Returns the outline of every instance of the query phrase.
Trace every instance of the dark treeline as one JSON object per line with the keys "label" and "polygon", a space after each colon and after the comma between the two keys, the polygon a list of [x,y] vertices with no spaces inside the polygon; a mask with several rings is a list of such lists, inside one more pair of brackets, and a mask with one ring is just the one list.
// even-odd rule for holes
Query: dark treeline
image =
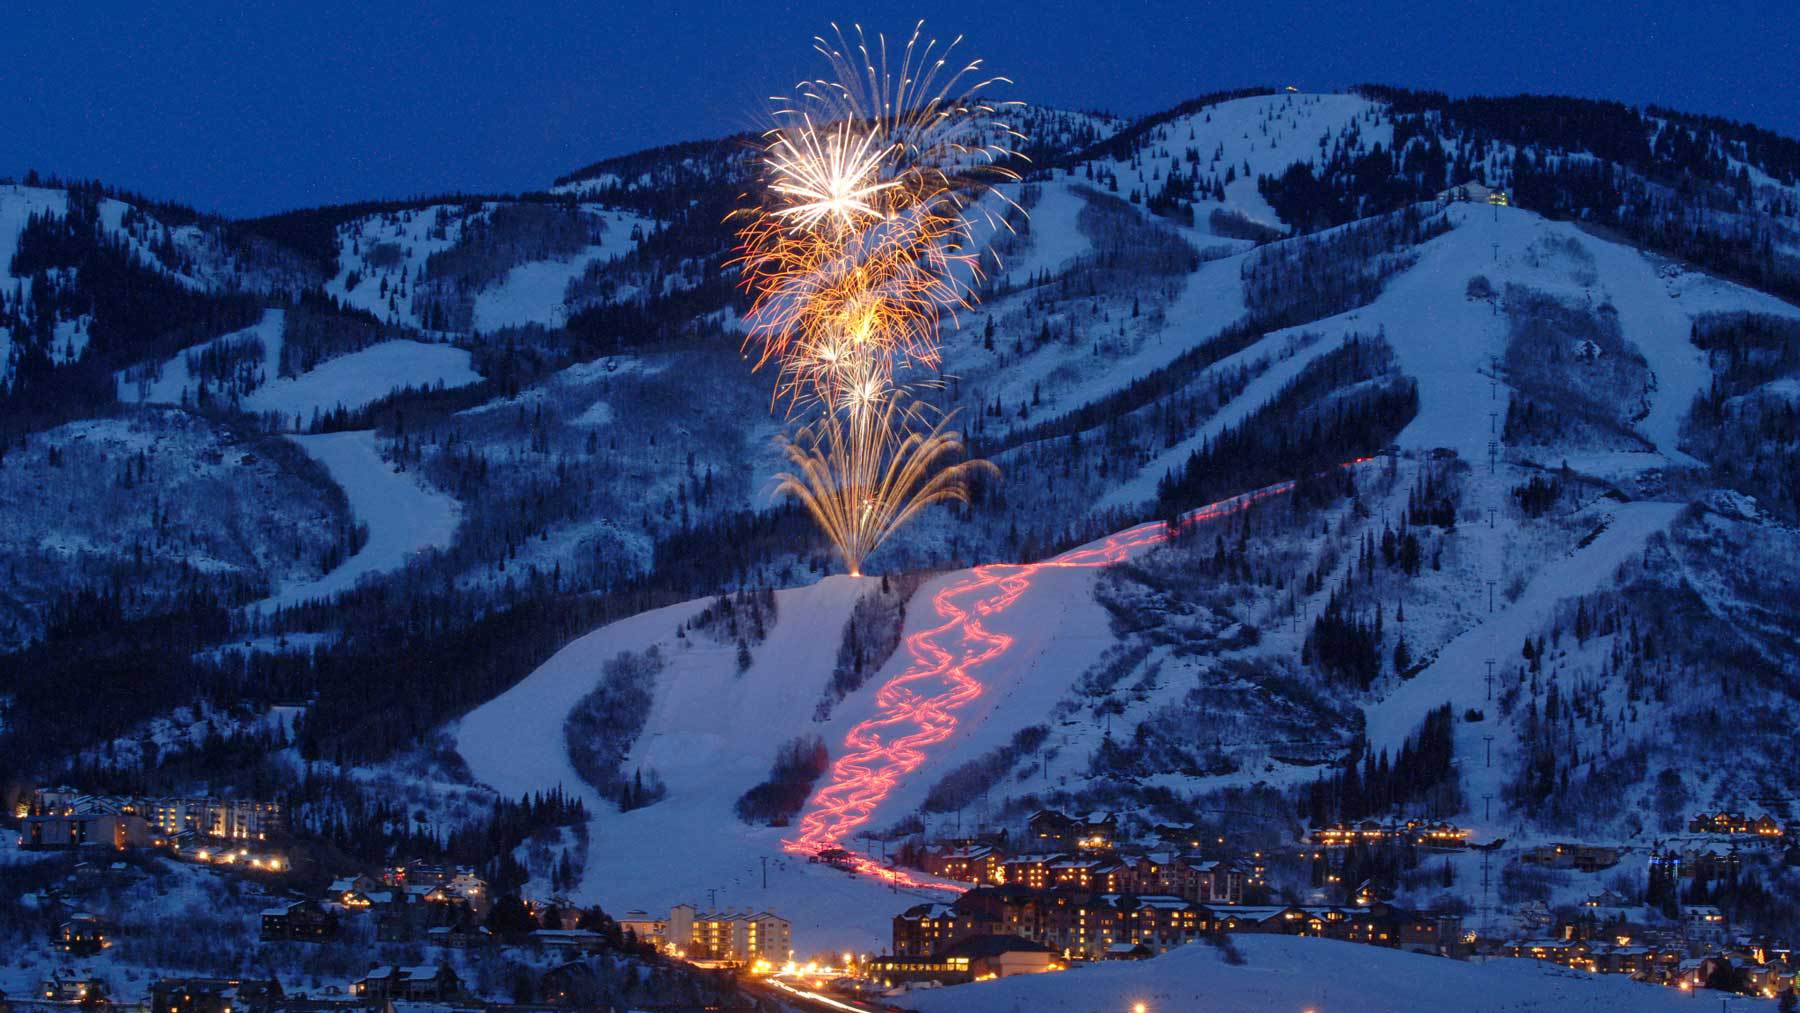
{"label": "dark treeline", "polygon": [[756,825],[785,826],[800,812],[818,779],[829,766],[829,754],[822,737],[813,736],[792,738],[779,747],[767,779],[747,790],[735,803],[735,812],[742,821]]}
{"label": "dark treeline", "polygon": [[380,799],[363,799],[364,792],[341,775],[324,778],[309,766],[304,775],[280,796],[292,818],[294,832],[324,844],[368,868],[379,867],[401,859],[473,866],[497,896],[519,890],[528,877],[525,869],[512,853],[529,839],[560,828],[585,824],[589,816],[581,800],[558,787],[514,800],[497,797],[489,813],[443,831],[417,821],[405,805]]}
{"label": "dark treeline", "polygon": [[921,806],[922,811],[942,813],[961,810],[986,794],[1006,777],[1024,759],[1037,753],[1050,737],[1050,726],[1039,724],[1022,728],[1007,742],[949,771],[933,784]]}
{"label": "dark treeline", "polygon": [[655,772],[638,769],[627,775],[623,764],[648,718],[654,698],[656,678],[665,665],[660,651],[653,647],[641,654],[622,652],[605,663],[596,686],[573,706],[564,722],[565,749],[579,776],[625,811],[645,806],[663,797],[664,790]]}
{"label": "dark treeline", "polygon": [[[1157,496],[1160,509],[1170,516],[1192,505],[1213,502],[1235,493],[1272,484],[1296,476],[1319,473],[1356,458],[1375,455],[1385,448],[1418,411],[1417,384],[1409,379],[1391,378],[1392,352],[1382,340],[1354,337],[1311,363],[1268,404],[1240,424],[1228,428],[1190,455],[1179,471],[1165,476],[1159,483]],[[1350,385],[1365,385],[1333,398],[1331,392]]]}
{"label": "dark treeline", "polygon": [[202,670],[190,659],[230,634],[229,612],[210,587],[198,579],[155,614],[134,617],[128,612],[124,588],[78,591],[53,602],[44,639],[22,650],[0,655],[0,685],[7,686],[6,724],[0,731],[0,785],[14,782],[17,774],[102,740],[128,734],[145,718],[166,711],[172,703],[204,694],[224,695],[232,681]]}
{"label": "dark treeline", "polygon": [[831,677],[815,709],[815,720],[825,720],[838,702],[861,687],[893,654],[900,645],[908,603],[923,580],[923,574],[909,573],[894,577],[883,574],[878,588],[864,593],[857,601],[845,623]]}
{"label": "dark treeline", "polygon": [[1453,765],[1455,717],[1448,703],[1427,713],[1419,728],[1404,742],[1398,754],[1391,758],[1385,749],[1377,753],[1364,749],[1352,753],[1337,771],[1314,782],[1298,801],[1299,816],[1316,825],[1394,815],[1401,807],[1425,803],[1435,815],[1449,815],[1459,810],[1461,801],[1456,772]]}
{"label": "dark treeline", "polygon": [[1449,222],[1441,215],[1426,215],[1410,205],[1395,213],[1339,228],[1324,234],[1265,245],[1245,260],[1242,269],[1247,307],[1258,328],[1267,331],[1313,322],[1369,304],[1379,295],[1388,279],[1411,265],[1417,257],[1410,249],[1450,230]]}
{"label": "dark treeline", "polygon": [[1696,397],[1687,429],[1697,454],[1710,462],[1715,481],[1751,496],[1766,510],[1790,522],[1800,519],[1800,398],[1794,390],[1762,389],[1773,380],[1800,377],[1800,323],[1749,313],[1705,317],[1694,323],[1693,343],[1706,350],[1715,375],[1710,389]]}

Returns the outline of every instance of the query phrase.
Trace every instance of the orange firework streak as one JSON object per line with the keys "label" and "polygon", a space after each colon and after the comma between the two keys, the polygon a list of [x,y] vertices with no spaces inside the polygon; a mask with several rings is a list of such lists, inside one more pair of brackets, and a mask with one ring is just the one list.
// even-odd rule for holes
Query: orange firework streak
{"label": "orange firework streak", "polygon": [[976,472],[998,473],[987,462],[948,462],[963,446],[946,418],[932,426],[922,417],[936,412],[908,390],[908,374],[939,366],[941,320],[973,302],[979,269],[970,217],[994,191],[993,183],[1020,179],[1005,163],[1020,157],[1007,144],[1020,135],[995,117],[1000,107],[978,97],[1005,78],[978,80],[979,60],[957,69],[947,62],[952,49],[920,37],[921,22],[891,67],[885,37],[867,38],[858,26],[852,43],[840,30],[814,41],[835,77],[801,82],[792,97],[777,99],[776,126],[762,137],[762,194],[737,212],[739,284],[752,296],[744,348],[758,346],[753,370],[775,364],[774,403],[785,402],[787,419],[805,422],[784,448],[794,470],[777,475],[777,493],[794,497],[811,513],[854,575],[874,549],[923,508],[939,502],[969,502],[969,481]]}
{"label": "orange firework streak", "polygon": [[[1033,578],[1048,568],[1097,568],[1123,561],[1133,552],[1167,542],[1175,531],[1230,516],[1264,500],[1290,492],[1296,483],[1289,481],[1215,503],[1184,515],[1175,527],[1152,521],[1115,534],[1101,541],[1034,564],[990,564],[974,568],[972,576],[942,588],[933,597],[934,607],[944,623],[906,638],[912,663],[877,691],[877,715],[856,725],[845,737],[846,752],[831,766],[832,781],[812,797],[799,825],[799,836],[783,841],[785,851],[811,855],[842,847],[868,820],[901,780],[924,762],[926,749],[950,738],[959,723],[953,712],[980,697],[985,687],[970,672],[1007,653],[1014,638],[985,629],[980,619],[1006,611],[1031,585]],[[857,871],[905,886],[961,893],[967,886],[919,877],[859,855],[849,859]],[[1353,467],[1369,460],[1361,457],[1341,467]],[[947,636],[961,646],[943,646]]]}

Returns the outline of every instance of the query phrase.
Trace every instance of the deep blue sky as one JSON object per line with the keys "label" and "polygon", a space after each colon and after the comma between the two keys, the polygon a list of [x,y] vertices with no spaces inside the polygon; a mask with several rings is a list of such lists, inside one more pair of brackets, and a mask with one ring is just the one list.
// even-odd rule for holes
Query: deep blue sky
{"label": "deep blue sky", "polygon": [[520,13],[495,3],[61,4],[21,0],[0,29],[0,177],[31,169],[106,182],[228,214],[253,214],[315,204],[448,191],[529,189],[601,156],[754,127],[765,98],[813,69],[808,40],[834,18],[903,34],[919,16],[937,36],[968,35],[968,50],[1019,81],[1016,96],[1055,104],[1144,114],[1218,87],[1293,83],[1311,91],[1371,80],[1463,93],[1555,92],[1663,104],[1755,122],[1800,137],[1800,6],[1775,2],[1711,4],[1453,3],[1148,2],[1144,3],[751,3],[740,0],[679,0],[665,4],[542,3]]}

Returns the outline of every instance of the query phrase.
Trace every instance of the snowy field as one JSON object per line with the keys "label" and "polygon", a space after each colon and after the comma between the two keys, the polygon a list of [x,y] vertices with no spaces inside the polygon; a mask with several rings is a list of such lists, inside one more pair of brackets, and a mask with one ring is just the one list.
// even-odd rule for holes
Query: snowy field
{"label": "snowy field", "polygon": [[[1140,1002],[1148,1013],[1263,1013],[1310,1010],[1325,1013],[1441,1013],[1445,1011],[1539,1013],[1580,1009],[1586,1013],[1650,1013],[1712,1008],[1715,992],[1700,996],[1630,981],[1624,977],[1567,971],[1538,961],[1501,959],[1477,964],[1339,941],[1280,936],[1239,935],[1231,937],[1246,961],[1237,967],[1224,962],[1218,949],[1200,942],[1147,961],[1105,963],[1052,974],[1020,976],[941,989],[913,991],[889,1001],[920,1013],[1128,1013]],[[1720,996],[1724,1009],[1763,1010],[1774,1008],[1766,1001]]]}

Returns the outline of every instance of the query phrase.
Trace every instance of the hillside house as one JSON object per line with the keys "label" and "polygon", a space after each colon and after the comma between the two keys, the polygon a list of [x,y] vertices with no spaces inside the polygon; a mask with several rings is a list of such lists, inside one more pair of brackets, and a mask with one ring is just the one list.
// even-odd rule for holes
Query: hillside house
{"label": "hillside house", "polygon": [[91,956],[101,953],[112,945],[110,924],[98,915],[83,912],[75,914],[58,927],[56,947],[62,953],[79,956]]}
{"label": "hillside house", "polygon": [[283,997],[279,981],[272,980],[193,978],[170,978],[157,980],[151,987],[151,1008],[161,1013],[261,1013]]}
{"label": "hillside house", "polygon": [[64,970],[41,981],[35,995],[47,1002],[74,1004],[93,1004],[105,1002],[109,991],[107,981],[84,974],[78,975]]}
{"label": "hillside house", "polygon": [[494,944],[497,940],[486,926],[460,925],[447,925],[427,929],[426,940],[429,945],[454,949],[479,948]]}
{"label": "hillside house", "polygon": [[338,920],[335,914],[328,911],[316,900],[298,900],[286,905],[262,910],[260,918],[260,938],[265,941],[290,941],[321,942],[334,938],[338,930]]}
{"label": "hillside house", "polygon": [[1567,869],[1590,873],[1605,870],[1618,864],[1621,856],[1621,849],[1611,846],[1570,843],[1556,843],[1538,846],[1526,852],[1521,858],[1523,862],[1550,868]]}
{"label": "hillside house", "polygon": [[1457,185],[1438,193],[1436,202],[1441,206],[1462,202],[1503,206],[1510,206],[1510,198],[1505,190],[1490,187],[1483,183],[1471,180]]}
{"label": "hillside house", "polygon": [[1038,810],[1027,819],[1028,838],[1035,842],[1034,847],[1050,846],[1099,850],[1110,849],[1118,836],[1118,824],[1116,813],[1096,812],[1074,817],[1052,810]]}
{"label": "hillside house", "polygon": [[452,999],[461,992],[461,983],[454,971],[446,964],[406,967],[386,965],[374,968],[364,977],[352,983],[351,994],[368,1002],[402,1001],[423,1002],[440,1002]]}
{"label": "hillside house", "polygon": [[667,918],[656,918],[638,909],[626,913],[617,921],[621,932],[642,943],[659,946],[665,941],[668,924]]}
{"label": "hillside house", "polygon": [[1004,856],[995,847],[983,846],[953,848],[928,852],[923,860],[924,871],[943,878],[975,883],[997,883],[1003,881],[1001,867]]}
{"label": "hillside house", "polygon": [[1681,919],[1684,938],[1693,943],[1722,943],[1726,938],[1728,927],[1724,914],[1718,907],[1710,905],[1686,905],[1681,910]]}
{"label": "hillside house", "polygon": [[531,934],[532,942],[547,949],[567,955],[590,955],[602,953],[611,948],[604,935],[591,929],[562,928],[558,929],[541,929]]}

